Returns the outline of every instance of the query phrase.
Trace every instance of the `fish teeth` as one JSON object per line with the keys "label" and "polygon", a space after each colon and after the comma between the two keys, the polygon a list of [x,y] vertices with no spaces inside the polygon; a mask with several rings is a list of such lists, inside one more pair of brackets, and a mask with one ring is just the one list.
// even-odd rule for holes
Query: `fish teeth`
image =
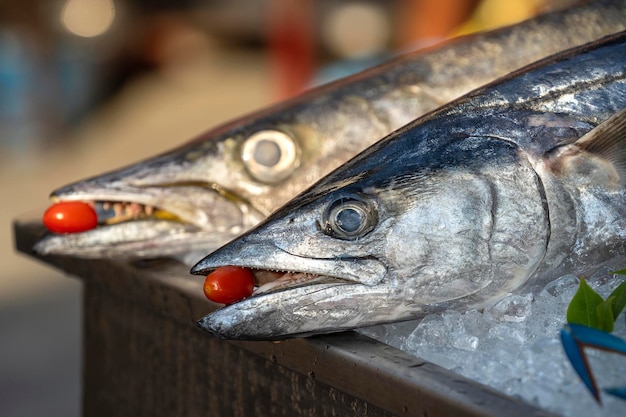
{"label": "fish teeth", "polygon": [[267,282],[257,287],[253,293],[255,295],[286,287],[290,287],[299,284],[312,281],[318,276],[316,275],[307,273],[287,272],[283,274],[283,275],[272,281]]}
{"label": "fish teeth", "polygon": [[138,219],[152,216],[158,211],[154,206],[141,204],[135,202],[103,201],[101,202],[98,201],[89,203],[94,207],[98,215],[99,224],[113,224],[125,221]]}

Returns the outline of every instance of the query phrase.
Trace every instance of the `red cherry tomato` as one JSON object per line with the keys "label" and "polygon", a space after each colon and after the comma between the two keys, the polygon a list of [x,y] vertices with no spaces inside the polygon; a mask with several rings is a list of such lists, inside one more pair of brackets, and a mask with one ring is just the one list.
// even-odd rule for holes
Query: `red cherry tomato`
{"label": "red cherry tomato", "polygon": [[246,268],[234,266],[225,266],[219,268],[212,272],[206,277],[203,288],[205,296],[210,300],[217,303],[230,304],[248,297],[251,295],[254,289],[254,277],[251,271]]}
{"label": "red cherry tomato", "polygon": [[47,209],[43,216],[43,223],[47,229],[55,233],[76,233],[86,231],[95,228],[98,223],[97,215],[94,209],[87,203],[76,201],[67,201],[54,204]]}

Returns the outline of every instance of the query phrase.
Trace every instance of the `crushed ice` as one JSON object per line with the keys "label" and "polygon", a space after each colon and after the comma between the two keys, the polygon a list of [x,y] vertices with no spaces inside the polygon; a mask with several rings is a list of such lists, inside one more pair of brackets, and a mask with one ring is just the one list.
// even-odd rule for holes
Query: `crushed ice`
{"label": "crushed ice", "polygon": [[[572,369],[563,351],[558,334],[565,322],[567,306],[578,288],[579,280],[576,276],[566,275],[550,283],[534,295],[510,295],[483,312],[472,310],[464,313],[452,312],[429,315],[420,321],[415,321],[376,326],[359,330],[364,334],[501,391],[508,395],[517,397],[552,412],[565,416],[624,416],[626,402],[602,393],[603,406],[598,406]],[[621,355],[590,349],[585,349],[600,388],[626,385],[626,358]],[[623,276],[613,276],[604,270],[587,279],[588,284],[604,298],[623,280]],[[624,312],[616,321],[613,334],[626,340],[626,318]]]}

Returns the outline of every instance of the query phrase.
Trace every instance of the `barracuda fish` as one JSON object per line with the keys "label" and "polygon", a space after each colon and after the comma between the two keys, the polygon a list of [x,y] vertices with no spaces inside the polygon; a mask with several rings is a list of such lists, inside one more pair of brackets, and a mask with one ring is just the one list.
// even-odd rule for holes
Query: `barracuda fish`
{"label": "barracuda fish", "polygon": [[41,254],[60,254],[91,258],[115,257],[130,258],[176,256],[181,254],[189,265],[256,224],[318,179],[379,139],[419,116],[495,78],[552,53],[626,29],[626,0],[603,0],[562,11],[546,14],[512,27],[459,39],[438,49],[408,55],[341,81],[311,91],[295,99],[222,126],[175,150],[125,168],[63,187],[51,193],[53,201],[81,200],[93,204],[99,214],[100,226],[87,232],[63,235],[48,235],[33,248]]}
{"label": "barracuda fish", "polygon": [[223,265],[249,267],[261,280],[273,275],[279,278],[257,287],[251,297],[213,312],[200,321],[201,327],[223,338],[269,339],[328,332],[414,318],[446,309],[482,308],[511,292],[528,290],[567,273],[587,273],[600,266],[626,260],[626,31],[608,39],[551,57],[472,93],[429,114],[384,138],[289,202],[260,225],[202,260],[191,271],[203,275]]}

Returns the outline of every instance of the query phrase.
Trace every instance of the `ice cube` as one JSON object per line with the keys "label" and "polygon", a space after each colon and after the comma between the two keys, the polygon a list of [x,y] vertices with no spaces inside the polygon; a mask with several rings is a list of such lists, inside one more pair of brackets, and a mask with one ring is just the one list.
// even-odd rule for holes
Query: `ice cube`
{"label": "ice cube", "polygon": [[510,322],[519,322],[524,321],[531,311],[531,305],[533,297],[532,294],[520,295],[511,294],[487,309],[494,318],[496,320]]}
{"label": "ice cube", "polygon": [[576,291],[579,285],[580,280],[576,275],[569,274],[552,281],[546,285],[540,293],[540,296],[545,297],[545,296],[560,297],[566,293],[573,295]]}
{"label": "ice cube", "polygon": [[454,335],[451,341],[452,346],[457,349],[469,351],[478,349],[479,343],[479,339],[475,336],[464,334],[457,334],[459,335]]}
{"label": "ice cube", "polygon": [[[564,324],[567,307],[579,284],[579,279],[572,275],[566,275],[546,285],[533,300],[532,294],[510,295],[485,311],[471,310],[464,313],[448,312],[426,316],[418,325],[387,325],[376,330],[375,335],[384,337],[407,352],[490,386],[512,396],[519,397],[557,414],[565,416],[624,416],[624,401],[602,394],[603,407],[598,406],[572,368],[563,351],[558,334]],[[589,352],[590,362],[600,385],[626,385],[626,358],[620,355],[597,351]],[[607,279],[599,272],[590,278],[589,284],[605,298],[625,277],[618,276]],[[626,314],[622,314],[616,321],[614,335],[626,339]],[[391,335],[399,331],[401,335]]]}

